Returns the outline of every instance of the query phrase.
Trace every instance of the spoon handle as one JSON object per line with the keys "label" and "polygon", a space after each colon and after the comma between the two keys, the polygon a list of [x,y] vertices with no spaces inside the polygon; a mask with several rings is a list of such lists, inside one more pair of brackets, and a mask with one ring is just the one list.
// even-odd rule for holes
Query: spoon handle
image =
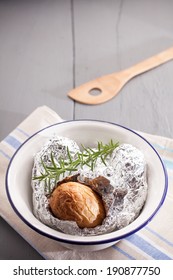
{"label": "spoon handle", "polygon": [[127,80],[128,80],[138,75],[154,68],[164,63],[169,61],[169,60],[173,59],[173,48],[170,48],[168,49],[141,62],[123,71],[119,72],[123,77],[124,74],[124,79],[126,76]]}

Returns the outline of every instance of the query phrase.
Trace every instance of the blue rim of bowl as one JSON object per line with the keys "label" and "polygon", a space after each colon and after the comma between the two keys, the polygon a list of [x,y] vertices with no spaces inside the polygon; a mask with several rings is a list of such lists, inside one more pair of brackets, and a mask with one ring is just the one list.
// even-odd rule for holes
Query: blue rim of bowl
{"label": "blue rim of bowl", "polygon": [[[116,123],[105,121],[90,119],[77,119],[79,120],[74,120],[64,121],[50,125],[36,132],[30,136],[27,140],[22,143],[20,147],[16,150],[10,161],[7,169],[5,181],[7,197],[12,207],[15,212],[21,219],[21,220],[31,228],[40,234],[47,237],[62,243],[64,243],[76,245],[99,245],[116,242],[129,236],[135,233],[141,229],[149,223],[156,214],[164,202],[167,193],[168,187],[168,178],[167,171],[163,162],[160,156],[152,144],[141,135],[133,130],[122,125]],[[147,220],[134,229],[126,233],[114,238],[110,238],[102,240],[86,241],[69,240],[64,238],[60,238],[51,234],[46,233],[32,225],[29,221],[27,221],[24,217],[18,210],[14,204],[12,198],[10,194],[8,182],[8,176],[10,168],[14,158],[15,158],[20,149],[32,138],[39,133],[45,130],[55,126],[62,125],[66,123],[75,122],[87,122],[85,121],[92,122],[96,122],[108,124],[120,127],[121,128],[125,129],[136,135],[142,139],[153,149],[161,163],[163,169],[165,181],[164,190],[160,202],[156,208]],[[86,237],[89,238],[89,236]]]}

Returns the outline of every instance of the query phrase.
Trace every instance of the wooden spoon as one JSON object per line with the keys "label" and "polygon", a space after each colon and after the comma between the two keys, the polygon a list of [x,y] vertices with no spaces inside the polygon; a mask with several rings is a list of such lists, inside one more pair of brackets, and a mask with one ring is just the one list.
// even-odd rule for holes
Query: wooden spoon
{"label": "wooden spoon", "polygon": [[[72,90],[68,94],[68,96],[78,102],[86,104],[92,104],[92,105],[104,103],[112,98],[117,95],[124,85],[131,79],[136,76],[140,74],[156,67],[172,59],[173,59],[173,48],[170,48],[158,54],[139,63],[125,70],[108,75],[100,77],[96,79],[86,83]],[[99,94],[97,95],[91,94],[96,90]]]}

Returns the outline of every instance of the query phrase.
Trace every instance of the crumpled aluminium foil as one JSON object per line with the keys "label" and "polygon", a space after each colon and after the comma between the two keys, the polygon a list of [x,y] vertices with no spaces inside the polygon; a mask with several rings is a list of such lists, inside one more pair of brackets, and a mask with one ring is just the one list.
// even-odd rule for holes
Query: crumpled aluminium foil
{"label": "crumpled aluminium foil", "polygon": [[[129,144],[120,144],[106,160],[106,167],[99,157],[92,172],[87,165],[72,174],[79,174],[78,179],[81,183],[86,183],[90,180],[95,178],[100,175],[110,180],[110,184],[109,187],[105,188],[98,186],[93,189],[100,194],[104,203],[106,212],[106,217],[103,221],[102,225],[97,226],[94,228],[79,228],[75,221],[63,221],[53,216],[49,209],[48,193],[48,189],[45,185],[44,181],[34,180],[31,181],[33,192],[33,211],[35,216],[43,223],[55,229],[68,234],[85,236],[88,235],[99,235],[123,228],[129,224],[138,217],[147,197],[147,186],[146,165],[143,154],[141,151]],[[79,146],[72,140],[64,137],[54,136],[43,147],[34,157],[34,164],[32,172],[32,178],[39,175],[44,171],[42,161],[47,165],[51,165],[51,153],[53,154],[57,164],[60,157],[67,159],[67,145],[73,159],[80,150]],[[57,183],[53,179],[51,182],[51,191]],[[60,177],[59,181],[69,175],[68,173]]]}

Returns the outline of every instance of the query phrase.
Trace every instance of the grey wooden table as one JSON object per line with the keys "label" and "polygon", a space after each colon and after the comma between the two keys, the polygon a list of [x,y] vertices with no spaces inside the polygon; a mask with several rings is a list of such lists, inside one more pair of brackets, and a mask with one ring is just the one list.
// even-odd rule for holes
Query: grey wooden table
{"label": "grey wooden table", "polygon": [[[0,141],[39,105],[46,105],[52,108],[64,119],[99,119],[118,123],[137,130],[173,138],[173,127],[172,123],[173,115],[172,105],[173,101],[173,61],[167,63],[135,78],[128,83],[117,97],[104,104],[93,106],[76,103],[67,97],[67,93],[74,87],[97,77],[124,69],[165,49],[173,46],[173,0],[93,0],[89,1],[83,0],[41,0],[35,1],[5,0],[0,2]],[[4,221],[0,218],[0,259],[42,259],[39,255]]]}

